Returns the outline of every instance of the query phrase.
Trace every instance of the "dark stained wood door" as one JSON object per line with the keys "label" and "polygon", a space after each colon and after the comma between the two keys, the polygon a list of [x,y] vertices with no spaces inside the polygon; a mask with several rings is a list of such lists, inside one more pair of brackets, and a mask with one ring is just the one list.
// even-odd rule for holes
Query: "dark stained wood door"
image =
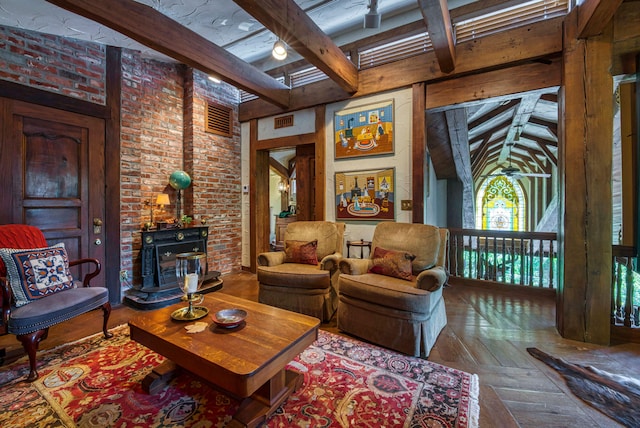
{"label": "dark stained wood door", "polygon": [[[13,100],[1,99],[3,110],[3,137],[0,167],[9,169],[11,173],[0,176],[3,191],[11,189],[11,210],[3,210],[0,219],[2,223],[22,223],[37,226],[43,231],[49,244],[64,242],[71,259],[86,257],[96,258],[104,264],[104,226],[93,227],[104,221],[105,181],[104,157],[105,125],[104,120]],[[104,273],[102,273],[92,285],[104,285]],[[7,196],[3,195],[2,199],[6,208]],[[77,270],[74,275],[82,275]]]}

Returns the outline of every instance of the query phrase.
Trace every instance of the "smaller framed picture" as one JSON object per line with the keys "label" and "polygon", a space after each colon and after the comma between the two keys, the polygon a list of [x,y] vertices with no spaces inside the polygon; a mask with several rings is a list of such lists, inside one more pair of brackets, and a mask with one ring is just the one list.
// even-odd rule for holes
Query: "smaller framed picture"
{"label": "smaller framed picture", "polygon": [[358,171],[340,172],[335,172],[335,192],[336,220],[371,221],[395,221],[394,195],[395,187],[395,167],[386,169],[375,169]]}

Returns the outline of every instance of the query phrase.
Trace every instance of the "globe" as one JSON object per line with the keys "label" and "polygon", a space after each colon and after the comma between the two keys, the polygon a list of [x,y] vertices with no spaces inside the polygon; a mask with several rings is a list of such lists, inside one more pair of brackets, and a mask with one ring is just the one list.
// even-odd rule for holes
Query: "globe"
{"label": "globe", "polygon": [[170,176],[169,183],[174,189],[179,190],[185,189],[191,184],[191,179],[189,175],[183,171],[179,170],[173,172]]}

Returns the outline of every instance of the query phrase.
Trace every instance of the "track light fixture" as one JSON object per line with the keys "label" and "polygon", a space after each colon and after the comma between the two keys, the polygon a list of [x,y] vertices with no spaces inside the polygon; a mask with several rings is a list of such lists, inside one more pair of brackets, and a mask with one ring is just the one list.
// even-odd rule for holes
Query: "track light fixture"
{"label": "track light fixture", "polygon": [[278,37],[278,39],[274,44],[272,51],[272,55],[275,59],[279,60],[283,60],[286,59],[287,55],[287,51],[285,43],[280,39]]}
{"label": "track light fixture", "polygon": [[368,5],[369,13],[365,14],[364,19],[364,28],[379,28],[381,23],[381,16],[378,12],[378,0],[370,0]]}

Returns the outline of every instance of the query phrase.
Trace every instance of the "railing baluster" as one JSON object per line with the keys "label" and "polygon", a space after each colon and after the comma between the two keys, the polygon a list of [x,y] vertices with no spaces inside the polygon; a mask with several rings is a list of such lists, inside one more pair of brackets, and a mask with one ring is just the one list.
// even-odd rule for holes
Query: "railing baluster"
{"label": "railing baluster", "polygon": [[511,246],[510,251],[511,249],[510,258],[511,256],[510,265],[510,282],[511,284],[515,283],[515,264],[516,260],[515,243],[515,238],[511,238]]}
{"label": "railing baluster", "polygon": [[556,254],[555,243],[553,240],[549,240],[549,254],[548,258],[549,262],[549,284],[548,288],[552,288],[551,289],[555,288],[554,277],[554,271],[555,273],[554,267],[556,258]]}
{"label": "railing baluster", "polygon": [[505,248],[506,246],[505,237],[502,237],[502,249],[501,247],[502,252],[501,271],[501,281],[503,282],[507,282],[507,279],[505,274],[506,272],[506,263],[507,263],[505,255]]}
{"label": "railing baluster", "polygon": [[525,252],[524,239],[521,238],[520,241],[520,276],[519,285],[524,285],[525,284],[524,280],[525,280],[524,276],[525,270]]}
{"label": "railing baluster", "polygon": [[616,290],[618,289],[617,282],[617,275],[616,273],[618,269],[616,256],[613,259],[611,276],[611,284],[613,285],[611,288],[611,305],[610,310],[611,320],[611,324],[614,325],[616,324]]}
{"label": "railing baluster", "polygon": [[529,253],[527,258],[529,259],[529,266],[527,266],[527,272],[529,273],[529,277],[527,280],[527,285],[531,287],[533,286],[533,239],[528,239],[529,245]]}
{"label": "railing baluster", "polygon": [[537,257],[538,263],[538,280],[539,282],[538,286],[542,288],[544,286],[543,281],[544,276],[543,271],[543,255],[544,253],[543,242],[540,238],[540,240],[538,240],[538,253]]}
{"label": "railing baluster", "polygon": [[632,326],[633,304],[632,306],[633,296],[633,271],[632,258],[627,256],[625,265],[626,267],[625,283],[626,287],[626,297],[624,307],[624,326],[630,327]]}

